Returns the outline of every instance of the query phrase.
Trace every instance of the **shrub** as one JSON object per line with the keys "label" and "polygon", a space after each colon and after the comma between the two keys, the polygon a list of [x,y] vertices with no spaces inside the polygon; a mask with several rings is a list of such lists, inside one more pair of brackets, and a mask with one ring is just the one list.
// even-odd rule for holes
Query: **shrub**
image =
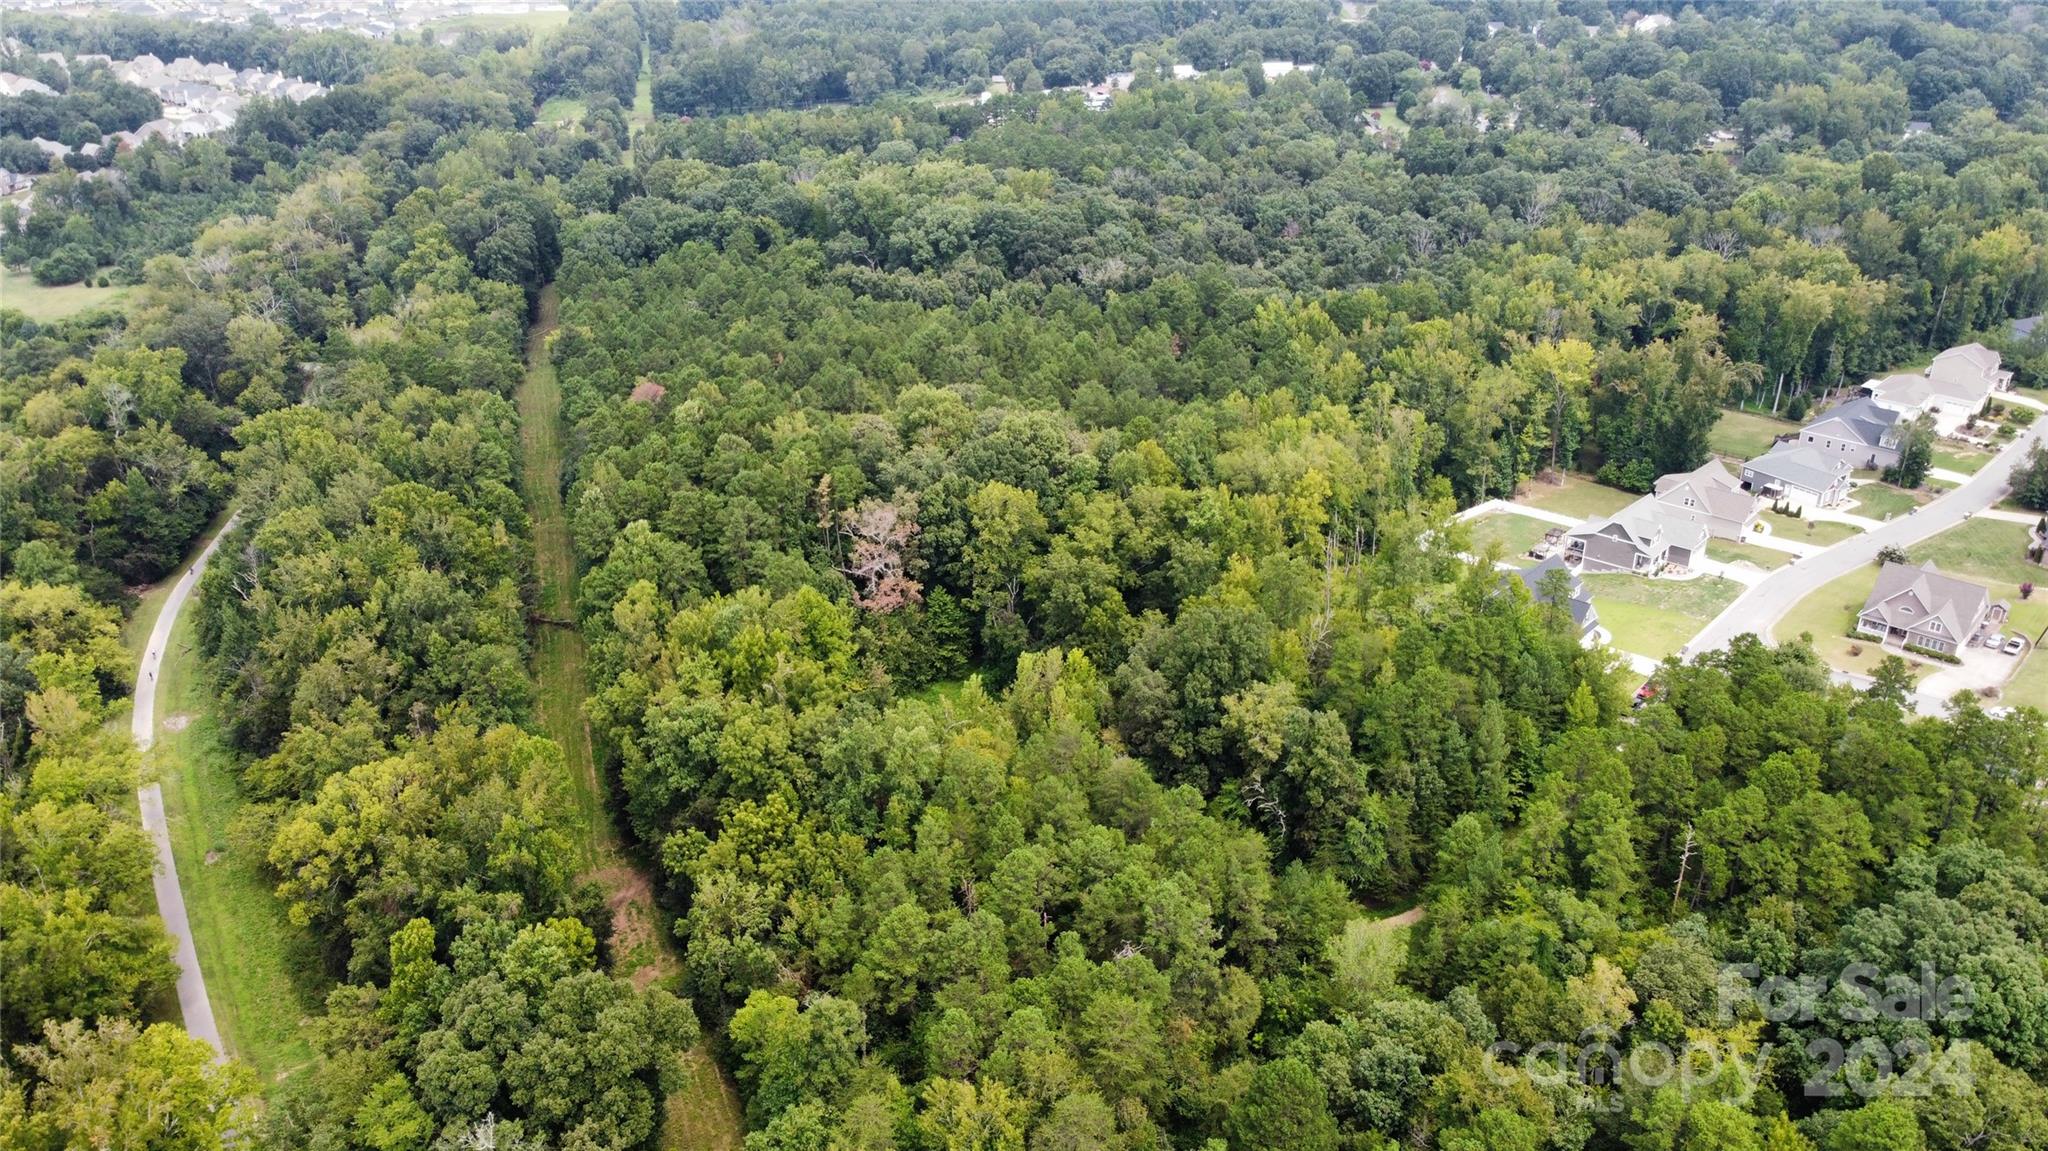
{"label": "shrub", "polygon": [[49,256],[32,264],[31,271],[34,278],[39,284],[51,286],[75,283],[92,274],[99,264],[91,251],[79,244],[62,244]]}
{"label": "shrub", "polygon": [[1960,664],[1962,660],[1958,656],[1918,645],[1906,644],[1904,650],[1913,654],[1951,664]]}

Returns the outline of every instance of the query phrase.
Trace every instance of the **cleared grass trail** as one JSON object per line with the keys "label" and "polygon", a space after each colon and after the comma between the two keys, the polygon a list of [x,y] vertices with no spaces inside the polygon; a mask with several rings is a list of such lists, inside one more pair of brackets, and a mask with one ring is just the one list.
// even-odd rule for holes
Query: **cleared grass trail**
{"label": "cleared grass trail", "polygon": [[[559,380],[547,353],[547,340],[558,324],[559,295],[554,285],[543,288],[527,346],[525,374],[516,396],[521,425],[522,482],[534,538],[536,574],[540,584],[533,640],[532,671],[536,682],[538,718],[543,731],[562,747],[587,833],[584,869],[605,891],[614,919],[611,945],[615,971],[641,987],[678,971],[679,961],[654,901],[649,878],[622,850],[604,803],[605,789],[597,771],[583,704],[587,691],[586,648],[575,626],[576,568],[561,488],[565,447]],[[686,1086],[670,1097],[662,1138],[663,1147],[711,1151],[742,1146],[742,1117],[736,1091],[701,1046],[689,1054]]]}

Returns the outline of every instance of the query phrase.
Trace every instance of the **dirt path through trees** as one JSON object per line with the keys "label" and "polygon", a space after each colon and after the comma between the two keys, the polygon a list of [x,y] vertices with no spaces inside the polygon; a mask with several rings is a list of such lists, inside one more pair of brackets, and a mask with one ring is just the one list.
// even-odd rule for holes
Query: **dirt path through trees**
{"label": "dirt path through trees", "polygon": [[[585,645],[575,626],[575,560],[561,492],[565,444],[559,383],[546,346],[558,322],[559,295],[553,284],[543,288],[526,349],[526,372],[516,396],[521,425],[522,483],[532,527],[539,592],[534,628],[532,661],[541,730],[561,745],[588,832],[584,874],[604,887],[614,920],[610,942],[616,972],[642,987],[679,969],[679,960],[655,902],[650,878],[623,851],[604,802],[605,788],[597,772],[589,730],[582,709],[587,690]],[[736,1092],[702,1048],[691,1053],[687,1086],[670,1098],[662,1145],[675,1148],[739,1148],[742,1138],[740,1107]]]}

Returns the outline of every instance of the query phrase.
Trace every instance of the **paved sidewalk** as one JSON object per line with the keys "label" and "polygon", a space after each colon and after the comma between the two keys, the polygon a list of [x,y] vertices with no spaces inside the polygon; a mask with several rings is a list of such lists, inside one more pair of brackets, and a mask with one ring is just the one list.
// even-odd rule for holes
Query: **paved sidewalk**
{"label": "paved sidewalk", "polygon": [[2017,511],[1999,508],[1988,508],[1975,513],[1976,518],[1985,518],[2033,526],[2043,518],[2040,513]]}
{"label": "paved sidewalk", "polygon": [[[167,827],[160,785],[152,781],[137,791],[143,827],[153,842],[157,865],[153,881],[158,910],[174,945],[173,959],[178,968],[176,987],[185,1030],[214,1047],[217,1059],[226,1057],[196,954]],[[137,673],[130,732],[139,749],[146,753],[153,744],[156,727],[156,698],[162,653],[168,646],[176,620],[222,538],[234,527],[239,515],[232,516],[174,585],[160,609]]]}

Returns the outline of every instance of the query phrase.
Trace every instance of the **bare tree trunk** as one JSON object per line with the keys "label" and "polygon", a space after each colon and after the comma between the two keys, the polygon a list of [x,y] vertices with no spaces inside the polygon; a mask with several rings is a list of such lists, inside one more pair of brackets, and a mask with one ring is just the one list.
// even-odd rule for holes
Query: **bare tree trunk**
{"label": "bare tree trunk", "polygon": [[1926,337],[1923,341],[1923,347],[1931,346],[1939,325],[1940,318],[1945,308],[1945,303],[1950,291],[1950,286],[1944,285],[1931,325]]}

